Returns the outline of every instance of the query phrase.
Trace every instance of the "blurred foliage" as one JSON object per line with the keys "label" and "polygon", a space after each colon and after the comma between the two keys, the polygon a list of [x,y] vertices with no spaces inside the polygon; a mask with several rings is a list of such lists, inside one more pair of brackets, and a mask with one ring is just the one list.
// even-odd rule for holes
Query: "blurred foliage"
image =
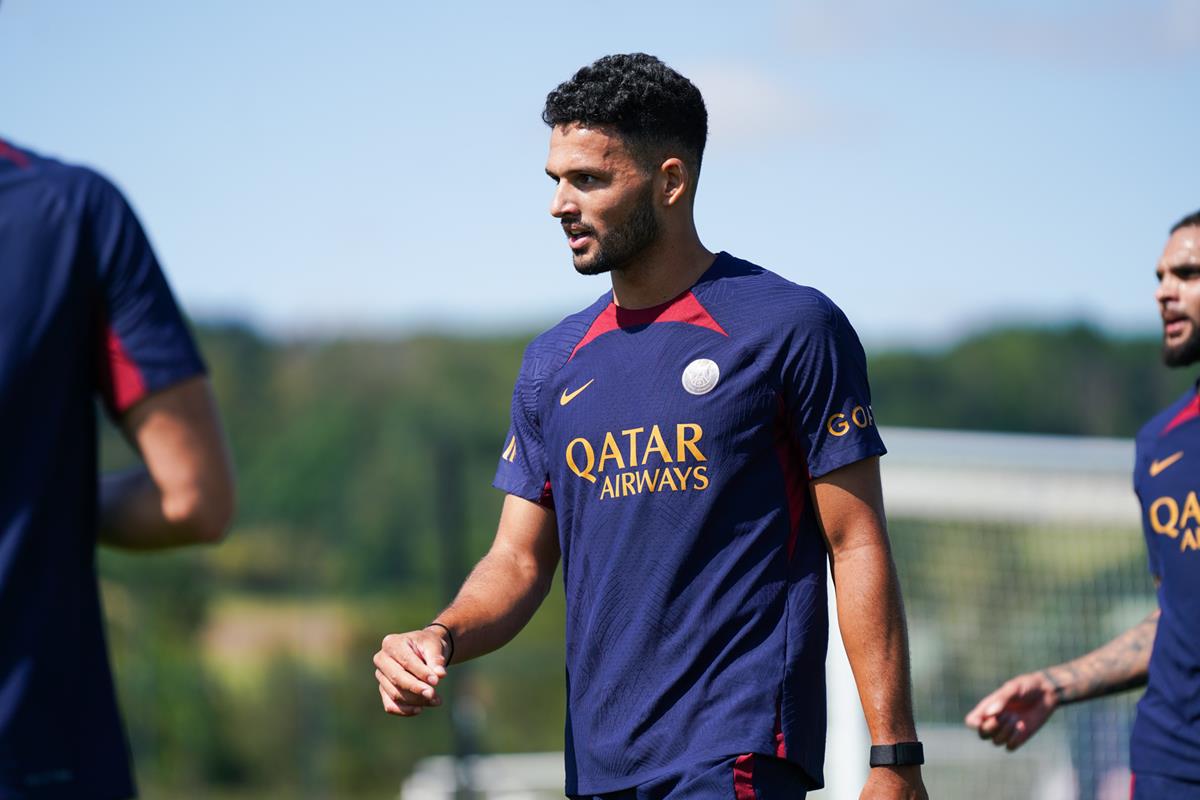
{"label": "blurred foliage", "polygon": [[1112,337],[1085,323],[1052,328],[1002,328],[972,336],[944,350],[883,352],[870,356],[870,373],[876,418],[884,425],[1101,436],[1131,436],[1154,414],[1179,396],[1196,377],[1190,370],[1169,370],[1161,364],[1159,340],[1151,337]]}
{"label": "blurred foliage", "polygon": [[[436,462],[447,447],[459,455],[461,503],[468,563],[480,558],[490,542],[502,498],[489,484],[508,424],[509,397],[526,339],[416,336],[392,341],[273,341],[241,326],[201,326],[199,333],[234,451],[239,477],[240,508],[234,531],[220,547],[151,556],[104,552],[101,570],[120,694],[144,797],[261,798],[392,797],[416,760],[453,747],[445,708],[406,721],[388,717],[380,709],[371,659],[383,634],[421,626],[445,603]],[[1115,339],[1083,325],[1054,329],[1007,329],[976,335],[944,350],[876,352],[871,359],[874,406],[882,424],[1124,436],[1181,392],[1190,377],[1161,368],[1154,339]],[[447,690],[468,690],[481,714],[480,745],[487,752],[561,749],[563,716],[562,592],[556,591],[516,642],[494,655],[453,671]],[[101,449],[106,468],[128,463],[133,456],[110,428]],[[954,585],[977,594],[996,591],[994,565],[981,564],[979,574]],[[951,555],[920,550],[905,561],[937,573]],[[1081,583],[1106,566],[1098,566],[1061,579]],[[964,696],[936,715],[951,719],[968,698]],[[1049,613],[1031,597],[1026,617]],[[971,660],[967,651],[944,654],[953,662]]]}

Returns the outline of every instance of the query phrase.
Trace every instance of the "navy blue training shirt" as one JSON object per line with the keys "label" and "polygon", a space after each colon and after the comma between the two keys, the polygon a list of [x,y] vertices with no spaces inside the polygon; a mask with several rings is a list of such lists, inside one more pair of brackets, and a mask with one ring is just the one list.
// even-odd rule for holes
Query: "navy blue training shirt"
{"label": "navy blue training shirt", "polygon": [[1137,435],[1134,485],[1142,506],[1143,524],[1151,571],[1159,580],[1158,601],[1161,612],[1151,656],[1147,689],[1140,701],[1131,739],[1131,767],[1136,774],[1158,774],[1200,783],[1200,496],[1200,396],[1193,388],[1148,423]]}
{"label": "navy blue training shirt", "polygon": [[805,770],[812,788],[821,787],[826,725],[824,665],[827,645],[826,548],[808,497],[809,480],[885,450],[873,421],[863,348],[845,316],[826,296],[722,252],[691,290],[662,306],[634,311],[615,306],[609,293],[537,338],[527,349],[514,392],[511,424],[494,483],[505,492],[554,507],[559,530],[567,608],[566,792],[592,794],[627,788],[714,758],[753,753],[787,758]]}
{"label": "navy blue training shirt", "polygon": [[127,743],[117,710],[107,656],[95,568],[98,492],[95,397],[100,396],[115,419],[148,394],[203,372],[203,365],[141,226],[117,189],[96,173],[36,155],[0,141],[0,443],[0,707],[0,800],[33,800],[130,797],[134,794]]}

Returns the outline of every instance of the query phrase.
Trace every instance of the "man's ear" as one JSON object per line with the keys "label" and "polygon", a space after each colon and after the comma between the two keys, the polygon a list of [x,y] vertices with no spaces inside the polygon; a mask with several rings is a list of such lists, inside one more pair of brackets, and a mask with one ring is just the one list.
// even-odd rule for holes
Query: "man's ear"
{"label": "man's ear", "polygon": [[656,183],[658,188],[656,200],[660,200],[666,206],[673,206],[680,202],[686,195],[693,179],[686,165],[680,158],[672,157],[667,159],[659,166]]}

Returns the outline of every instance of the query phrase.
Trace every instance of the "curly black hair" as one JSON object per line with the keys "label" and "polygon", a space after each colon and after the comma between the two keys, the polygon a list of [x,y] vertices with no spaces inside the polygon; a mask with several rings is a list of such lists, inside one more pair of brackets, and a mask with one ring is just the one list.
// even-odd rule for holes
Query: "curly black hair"
{"label": "curly black hair", "polygon": [[1200,210],[1185,217],[1172,226],[1170,230],[1170,234],[1173,234],[1182,228],[1193,226],[1200,226]]}
{"label": "curly black hair", "polygon": [[608,55],[578,70],[572,78],[562,83],[547,95],[542,120],[550,127],[575,123],[587,126],[611,125],[643,164],[650,168],[673,153],[691,162],[698,174],[707,136],[707,111],[701,94],[693,83],[655,57],[644,53]]}

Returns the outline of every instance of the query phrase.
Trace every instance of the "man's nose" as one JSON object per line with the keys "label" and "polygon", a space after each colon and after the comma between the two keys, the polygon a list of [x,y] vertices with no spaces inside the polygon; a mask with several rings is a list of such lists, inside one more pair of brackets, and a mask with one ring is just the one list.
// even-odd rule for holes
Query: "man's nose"
{"label": "man's nose", "polygon": [[551,215],[560,219],[565,216],[579,215],[579,209],[572,195],[569,184],[565,181],[559,181],[552,197],[550,208]]}
{"label": "man's nose", "polygon": [[1156,302],[1161,304],[1169,301],[1173,299],[1177,296],[1177,282],[1170,272],[1165,272],[1159,282],[1154,294]]}

